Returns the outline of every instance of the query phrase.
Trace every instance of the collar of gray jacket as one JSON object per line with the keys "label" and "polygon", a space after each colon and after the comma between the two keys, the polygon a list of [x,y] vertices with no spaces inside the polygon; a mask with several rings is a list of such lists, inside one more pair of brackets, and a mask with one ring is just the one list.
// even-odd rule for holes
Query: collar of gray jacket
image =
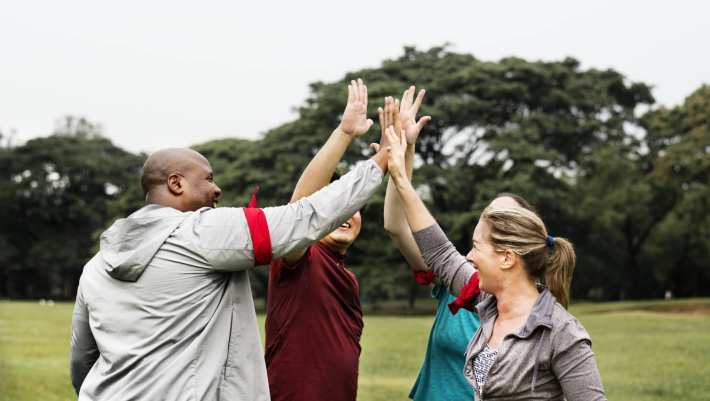
{"label": "collar of gray jacket", "polygon": [[[555,297],[552,294],[546,287],[540,287],[541,291],[535,302],[528,318],[525,324],[516,336],[520,338],[526,338],[532,334],[538,327],[552,328],[552,315],[556,301]],[[478,314],[482,321],[493,321],[497,315],[497,300],[495,296],[488,296],[477,305]]]}

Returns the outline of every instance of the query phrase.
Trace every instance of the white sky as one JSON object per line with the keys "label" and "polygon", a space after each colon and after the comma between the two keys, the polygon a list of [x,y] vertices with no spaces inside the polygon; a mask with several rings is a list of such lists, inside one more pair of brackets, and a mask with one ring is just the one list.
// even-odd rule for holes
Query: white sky
{"label": "white sky", "polygon": [[512,55],[532,60],[558,60],[570,55],[580,60],[584,67],[615,68],[631,79],[653,85],[657,100],[666,105],[675,105],[703,83],[710,83],[710,3],[699,1],[493,1],[351,1],[336,5],[336,1],[248,2],[113,1],[42,1],[22,0],[0,4],[0,130],[5,133],[15,129],[18,142],[50,133],[57,119],[66,114],[80,115],[103,125],[105,134],[119,145],[133,151],[150,151],[169,146],[186,146],[221,137],[256,137],[265,131],[296,117],[292,109],[306,98],[309,82],[338,80],[348,71],[377,66],[385,59],[400,56],[404,45],[415,45],[422,49],[451,41],[454,50],[473,54],[480,59],[493,60]]}

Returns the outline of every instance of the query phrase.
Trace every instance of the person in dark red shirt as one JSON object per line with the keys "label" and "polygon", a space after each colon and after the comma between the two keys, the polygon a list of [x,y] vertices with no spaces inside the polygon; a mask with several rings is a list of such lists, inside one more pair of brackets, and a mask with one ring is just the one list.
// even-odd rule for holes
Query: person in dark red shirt
{"label": "person in dark red shirt", "polygon": [[[272,263],[269,275],[267,305],[265,357],[271,396],[273,401],[294,400],[315,401],[354,401],[356,397],[361,334],[363,329],[362,312],[359,297],[359,285],[355,276],[345,265],[344,258],[348,248],[358,236],[361,226],[361,214],[357,212],[334,231],[305,250],[288,255]],[[293,192],[292,202],[309,195],[329,183],[338,163],[353,139],[365,133],[373,122],[367,118],[367,87],[359,80],[352,81],[348,88],[348,102],[340,124],[304,171]]]}

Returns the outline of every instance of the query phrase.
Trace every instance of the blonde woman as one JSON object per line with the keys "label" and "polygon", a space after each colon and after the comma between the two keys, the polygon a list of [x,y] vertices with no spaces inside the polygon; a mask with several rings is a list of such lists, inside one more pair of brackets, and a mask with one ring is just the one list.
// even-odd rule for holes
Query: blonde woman
{"label": "blonde woman", "polygon": [[402,207],[415,240],[425,262],[453,293],[478,294],[472,299],[482,323],[467,347],[463,372],[474,391],[477,399],[536,400],[606,400],[588,334],[579,322],[566,309],[569,299],[569,288],[575,263],[575,253],[569,241],[549,235],[543,222],[534,212],[518,207],[486,208],[474,230],[471,250],[465,257],[458,253],[421,201],[407,176],[404,158],[407,138],[390,126],[387,130],[390,175],[401,198]]}

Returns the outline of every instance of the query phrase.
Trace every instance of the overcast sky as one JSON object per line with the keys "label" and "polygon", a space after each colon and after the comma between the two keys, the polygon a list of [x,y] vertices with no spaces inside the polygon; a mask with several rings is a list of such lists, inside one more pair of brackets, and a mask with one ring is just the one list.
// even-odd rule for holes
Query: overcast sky
{"label": "overcast sky", "polygon": [[675,105],[703,83],[710,83],[710,3],[702,1],[493,1],[352,1],[232,2],[126,1],[42,1],[22,0],[0,4],[0,130],[5,133],[15,129],[18,141],[50,133],[57,118],[67,114],[84,116],[104,126],[104,133],[119,145],[133,151],[150,151],[169,146],[186,146],[221,137],[258,137],[260,133],[296,117],[292,109],[306,98],[309,82],[339,80],[346,72],[379,65],[383,59],[399,57],[405,44],[425,48],[451,41],[454,51],[471,53],[480,59],[495,60],[511,55],[533,60],[558,60],[570,55],[580,60],[584,67],[615,68],[631,79],[654,85],[654,96],[664,105]]}

